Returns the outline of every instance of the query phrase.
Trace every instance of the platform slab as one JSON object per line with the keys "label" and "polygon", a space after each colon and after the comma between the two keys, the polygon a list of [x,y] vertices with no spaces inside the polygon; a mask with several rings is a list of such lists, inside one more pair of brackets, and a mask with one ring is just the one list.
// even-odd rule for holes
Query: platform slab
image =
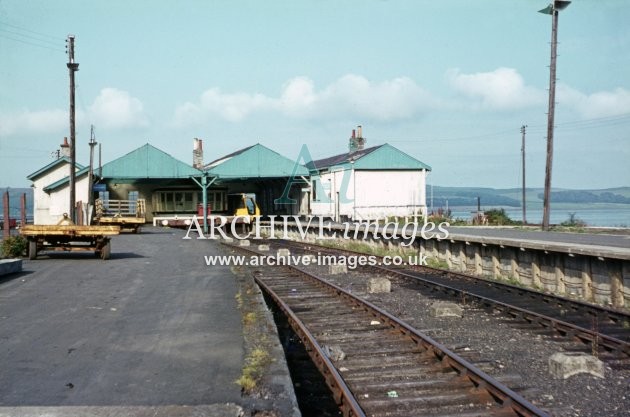
{"label": "platform slab", "polygon": [[14,273],[21,272],[22,270],[22,259],[2,259],[0,262],[0,276],[6,275]]}

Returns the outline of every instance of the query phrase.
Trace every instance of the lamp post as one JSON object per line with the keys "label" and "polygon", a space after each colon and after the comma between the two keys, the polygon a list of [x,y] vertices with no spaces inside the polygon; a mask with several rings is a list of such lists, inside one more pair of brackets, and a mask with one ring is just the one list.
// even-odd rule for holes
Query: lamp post
{"label": "lamp post", "polygon": [[552,15],[551,59],[550,66],[550,79],[547,130],[547,148],[544,193],[542,230],[549,230],[550,204],[551,182],[553,151],[553,141],[555,100],[557,43],[557,32],[559,11],[567,8],[572,1],[560,0],[553,0],[553,3],[538,12]]}
{"label": "lamp post", "polygon": [[351,170],[353,182],[353,195],[352,199],[353,203],[353,221],[356,221],[356,172],[354,168],[355,161],[353,157],[351,159],[350,157]]}

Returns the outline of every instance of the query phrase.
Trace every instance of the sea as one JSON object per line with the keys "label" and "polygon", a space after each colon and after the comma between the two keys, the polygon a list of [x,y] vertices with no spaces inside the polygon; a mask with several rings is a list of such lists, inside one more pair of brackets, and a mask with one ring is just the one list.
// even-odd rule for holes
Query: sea
{"label": "sea", "polygon": [[[587,226],[604,227],[621,227],[630,228],[630,205],[619,204],[611,205],[605,205],[589,204],[585,205],[569,204],[564,203],[557,206],[551,205],[550,220],[550,224],[559,224],[565,221],[569,220],[571,214],[575,213],[575,218],[585,222]],[[471,219],[477,207],[450,207],[452,217],[467,220]],[[542,224],[543,211],[542,207],[527,208],[526,214],[528,223],[537,224]],[[513,220],[522,221],[522,209],[514,207],[482,207],[482,210],[488,210],[492,208],[503,208],[508,216]]]}

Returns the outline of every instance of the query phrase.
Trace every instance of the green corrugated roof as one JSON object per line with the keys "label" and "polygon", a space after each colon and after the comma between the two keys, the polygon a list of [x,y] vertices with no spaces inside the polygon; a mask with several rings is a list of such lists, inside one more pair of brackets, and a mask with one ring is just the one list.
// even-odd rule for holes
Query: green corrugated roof
{"label": "green corrugated roof", "polygon": [[431,170],[430,166],[416,159],[394,147],[386,143],[364,156],[355,161],[355,169],[392,170],[416,170],[420,169]]}
{"label": "green corrugated roof", "polygon": [[[53,191],[58,188],[64,186],[69,183],[69,176],[68,176],[57,181],[44,187],[43,191],[47,192]],[[75,180],[77,180],[88,173],[89,171],[89,166],[76,171],[75,176]]]}
{"label": "green corrugated roof", "polygon": [[123,156],[103,165],[102,170],[101,177],[106,178],[124,179],[171,178],[188,178],[192,176],[201,176],[201,171],[175,158],[163,151],[147,143],[143,146]]}
{"label": "green corrugated roof", "polygon": [[[54,168],[58,165],[62,163],[66,163],[70,164],[71,162],[70,158],[66,157],[61,157],[52,162],[40,169],[27,176],[27,179],[34,180],[38,177],[45,174],[45,173]],[[80,169],[85,168],[81,165],[75,162],[75,166]]]}
{"label": "green corrugated roof", "polygon": [[[220,158],[206,166],[209,175],[220,178],[268,178],[289,177],[294,174],[295,162],[260,144],[256,144]],[[302,165],[298,165],[295,175],[302,176],[309,176],[308,169]]]}
{"label": "green corrugated roof", "polygon": [[342,166],[349,169],[353,160],[355,169],[372,170],[415,170],[424,169],[430,171],[431,167],[394,147],[386,143],[385,144],[368,148],[351,153],[346,153],[323,159],[313,161],[307,165],[314,171],[326,170],[334,166]]}

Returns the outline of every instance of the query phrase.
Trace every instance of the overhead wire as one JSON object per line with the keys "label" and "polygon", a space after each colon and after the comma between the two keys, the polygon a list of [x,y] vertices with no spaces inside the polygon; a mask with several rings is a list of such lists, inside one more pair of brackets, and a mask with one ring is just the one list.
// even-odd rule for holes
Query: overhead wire
{"label": "overhead wire", "polygon": [[64,41],[65,39],[55,36],[35,31],[19,26],[11,24],[6,22],[0,21],[0,24],[10,27],[33,34],[38,35],[42,37],[48,38],[52,40],[59,41]]}
{"label": "overhead wire", "polygon": [[[0,37],[16,42],[47,49],[54,50],[60,52],[64,51],[64,49],[56,46],[65,41],[58,37],[35,31],[15,25],[0,20]],[[13,30],[2,27],[5,26],[13,29]]]}
{"label": "overhead wire", "polygon": [[[564,131],[571,130],[584,129],[601,128],[620,125],[630,123],[630,113],[626,113],[619,115],[611,116],[558,123],[554,125],[554,129]],[[427,138],[405,139],[388,139],[387,142],[404,143],[432,142],[436,143],[449,142],[468,141],[476,139],[483,139],[495,137],[502,137],[506,134],[517,133],[521,127],[504,130],[468,136],[462,136],[450,138]],[[533,125],[528,125],[528,133],[544,133],[546,128],[546,124],[535,124]]]}
{"label": "overhead wire", "polygon": [[19,42],[25,44],[51,50],[58,52],[64,52],[64,50],[60,48],[56,48],[46,45],[39,44],[21,39],[17,39],[6,35],[2,33],[0,33],[0,37],[17,42]]}
{"label": "overhead wire", "polygon": [[30,39],[43,43],[48,44],[51,46],[57,46],[59,45],[59,41],[53,41],[45,39],[42,39],[38,37],[6,29],[0,27],[0,31]]}

